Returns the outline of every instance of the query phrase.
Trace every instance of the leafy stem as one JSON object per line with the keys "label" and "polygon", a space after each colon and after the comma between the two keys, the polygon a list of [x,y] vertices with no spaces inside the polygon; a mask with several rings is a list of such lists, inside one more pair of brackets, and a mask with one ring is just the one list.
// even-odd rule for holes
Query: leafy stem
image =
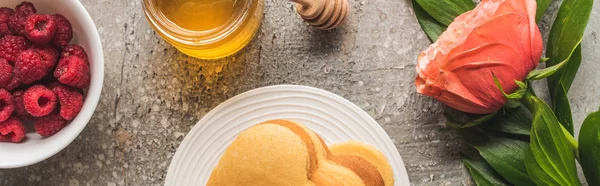
{"label": "leafy stem", "polygon": [[523,96],[521,99],[522,104],[528,109],[532,112],[534,112],[535,108],[534,97],[536,97],[536,96],[533,90],[529,85],[528,87],[523,94]]}
{"label": "leafy stem", "polygon": [[[527,108],[533,113],[537,112],[536,111],[536,105],[535,100],[538,99],[533,89],[529,86],[526,91],[525,91],[521,100],[522,104]],[[562,125],[560,125],[563,133],[564,135],[567,139],[574,153],[577,160],[579,160],[578,142],[577,141],[566,128]]]}

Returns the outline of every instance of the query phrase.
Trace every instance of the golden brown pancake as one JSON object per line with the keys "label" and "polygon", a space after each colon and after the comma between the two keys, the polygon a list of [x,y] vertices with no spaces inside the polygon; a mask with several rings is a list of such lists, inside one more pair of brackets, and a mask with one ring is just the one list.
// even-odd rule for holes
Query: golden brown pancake
{"label": "golden brown pancake", "polygon": [[[355,173],[351,170],[328,159],[330,153],[328,148],[321,138],[315,133],[304,125],[286,120],[275,120],[267,122],[289,127],[300,135],[302,139],[306,139],[309,140],[306,144],[313,144],[313,147],[309,147],[310,150],[314,149],[315,153],[313,157],[316,161],[316,166],[312,167],[309,177],[309,179],[317,185],[330,186],[328,185],[353,186],[363,186],[364,184],[362,179]],[[308,139],[307,139],[306,135],[308,135]]]}
{"label": "golden brown pancake", "polygon": [[384,181],[381,174],[379,172],[376,167],[366,160],[361,157],[349,155],[333,155],[330,159],[337,164],[348,168],[351,170],[361,178],[365,186],[384,186]]}
{"label": "golden brown pancake", "polygon": [[351,141],[339,144],[335,144],[330,147],[331,153],[338,156],[343,155],[348,155],[357,156],[362,158],[366,160],[376,167],[376,168],[381,175],[383,179],[386,186],[393,186],[394,184],[393,170],[389,164],[387,159],[382,152],[378,150],[371,146],[361,142],[355,141]]}
{"label": "golden brown pancake", "polygon": [[273,124],[265,124],[252,127],[241,133],[229,147],[221,158],[218,165],[213,171],[207,185],[210,186],[236,186],[247,185],[251,186],[278,185],[286,186],[305,185],[314,185],[308,179],[308,162],[310,157],[306,149],[306,145],[302,139],[289,128]]}
{"label": "golden brown pancake", "polygon": [[[393,177],[388,176],[384,165],[389,166],[384,156],[378,151],[363,144],[347,143],[337,145],[337,151],[331,151],[324,142],[321,137],[305,126],[301,124],[285,120],[273,120],[252,127],[241,133],[227,149],[225,153],[212,173],[207,185],[212,186],[244,185],[295,186],[376,186],[393,185]],[[360,152],[352,152],[354,148]]]}

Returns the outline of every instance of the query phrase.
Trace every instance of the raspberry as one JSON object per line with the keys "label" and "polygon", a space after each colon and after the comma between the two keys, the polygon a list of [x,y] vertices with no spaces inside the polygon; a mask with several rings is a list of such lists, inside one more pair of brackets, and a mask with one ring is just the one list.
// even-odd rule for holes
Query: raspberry
{"label": "raspberry", "polygon": [[25,108],[23,100],[24,91],[20,90],[18,91],[14,91],[12,94],[14,101],[14,111],[13,113],[20,118],[24,119],[32,117],[27,111]]}
{"label": "raspberry", "polygon": [[28,16],[29,16],[38,12],[37,11],[33,5],[34,4],[32,4],[28,2],[23,2],[15,8],[15,10],[14,14],[9,17],[8,26],[10,30],[11,30],[13,34],[21,36],[25,36],[26,35],[25,28],[25,22]]}
{"label": "raspberry", "polygon": [[28,113],[35,117],[42,117],[47,115],[51,113],[56,107],[57,103],[57,99],[56,94],[44,86],[42,85],[34,85],[25,92],[23,96],[23,101],[26,109]]}
{"label": "raspberry", "polygon": [[87,63],[89,64],[89,59],[87,54],[85,51],[81,46],[77,45],[69,45],[65,47],[64,46],[61,56],[63,57],[61,58],[66,58],[70,56],[76,56],[83,60]]}
{"label": "raspberry", "polygon": [[64,17],[65,16],[59,14],[55,14],[56,24],[56,34],[52,42],[55,46],[62,47],[66,46],[72,39],[73,37],[73,32],[71,24],[68,19]]}
{"label": "raspberry", "polygon": [[45,45],[41,46],[36,46],[32,47],[33,50],[39,53],[43,60],[50,69],[55,67],[56,63],[58,62],[59,56],[59,50],[53,46],[49,45]]}
{"label": "raspberry", "polygon": [[56,33],[57,27],[55,17],[51,15],[46,15],[34,14],[27,17],[25,25],[25,30],[27,38],[33,43],[40,44],[46,44],[50,42],[54,37]]}
{"label": "raspberry", "polygon": [[56,94],[60,104],[60,116],[66,120],[71,120],[75,118],[80,111],[83,105],[83,96],[79,90],[74,88],[58,84],[53,84],[51,90]]}
{"label": "raspberry", "polygon": [[8,62],[8,61],[2,58],[0,58],[0,88],[2,87],[6,87],[9,83],[12,78],[12,67]]}
{"label": "raspberry", "polygon": [[35,7],[32,3],[25,1],[18,5],[17,5],[15,9],[16,13],[27,14],[32,14],[37,13],[37,11]]}
{"label": "raspberry", "polygon": [[5,7],[1,7],[0,10],[0,23],[7,23],[8,21],[10,16],[14,14],[14,11],[12,9]]}
{"label": "raspberry", "polygon": [[45,77],[48,72],[52,67],[47,64],[43,59],[39,53],[33,50],[26,50],[21,53],[14,67],[14,76],[18,79],[25,84],[30,84],[36,81],[40,80]]}
{"label": "raspberry", "polygon": [[17,13],[14,13],[13,15],[9,17],[9,21],[8,21],[7,25],[12,34],[20,36],[25,36],[26,34],[24,27],[25,27],[25,22],[26,18],[30,15],[25,15]]}
{"label": "raspberry", "polygon": [[62,118],[58,114],[54,112],[47,116],[38,118],[34,118],[34,122],[33,120],[35,131],[43,137],[48,137],[54,135],[65,127],[67,123],[67,121]]}
{"label": "raspberry", "polygon": [[0,142],[12,142],[17,143],[22,141],[22,140],[25,136],[25,129],[23,125],[18,119],[14,117],[10,117],[9,119],[3,122],[0,122]]}
{"label": "raspberry", "polygon": [[90,76],[89,67],[81,58],[74,56],[69,56],[71,57],[64,58],[60,60],[56,69],[54,75],[58,80],[61,83],[77,88],[83,89],[88,87],[90,83]]}
{"label": "raspberry", "polygon": [[18,57],[21,52],[29,48],[30,44],[25,37],[8,35],[0,39],[0,58],[3,58],[14,64]]}
{"label": "raspberry", "polygon": [[14,12],[12,9],[4,7],[3,7],[1,8],[0,9],[0,37],[2,37],[6,35],[10,35],[11,33],[11,32],[8,26],[8,21],[10,16],[14,14]]}
{"label": "raspberry", "polygon": [[0,38],[11,34],[10,30],[8,26],[8,24],[4,23],[0,23]]}
{"label": "raspberry", "polygon": [[21,86],[22,84],[20,80],[19,80],[13,75],[11,80],[10,81],[4,88],[10,91],[11,91]]}
{"label": "raspberry", "polygon": [[6,121],[9,118],[13,112],[15,108],[14,99],[11,93],[4,89],[0,89],[0,122]]}

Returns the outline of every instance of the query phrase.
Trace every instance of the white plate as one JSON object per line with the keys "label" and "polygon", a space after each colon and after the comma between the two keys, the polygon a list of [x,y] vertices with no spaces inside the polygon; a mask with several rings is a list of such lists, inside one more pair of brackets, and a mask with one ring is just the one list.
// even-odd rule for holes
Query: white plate
{"label": "white plate", "polygon": [[234,97],[219,105],[200,120],[193,128],[185,138],[175,154],[168,170],[165,185],[170,186],[195,185],[205,185],[223,153],[239,133],[256,124],[273,119],[288,119],[302,123],[323,137],[327,144],[344,142],[351,140],[358,140],[372,145],[383,152],[388,159],[394,171],[395,185],[409,185],[408,176],[403,162],[395,146],[390,138],[374,119],[357,106],[342,97],[326,91],[310,87],[289,85],[281,85],[261,88],[249,91]]}

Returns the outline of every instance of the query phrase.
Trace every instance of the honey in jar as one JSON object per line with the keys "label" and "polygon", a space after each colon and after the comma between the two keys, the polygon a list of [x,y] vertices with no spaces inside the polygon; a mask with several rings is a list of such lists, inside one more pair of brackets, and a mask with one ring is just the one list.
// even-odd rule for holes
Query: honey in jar
{"label": "honey in jar", "polygon": [[146,16],[151,25],[161,37],[184,53],[191,56],[203,59],[218,59],[235,53],[247,45],[252,39],[259,27],[262,18],[263,6],[263,0],[144,0],[144,8]]}

